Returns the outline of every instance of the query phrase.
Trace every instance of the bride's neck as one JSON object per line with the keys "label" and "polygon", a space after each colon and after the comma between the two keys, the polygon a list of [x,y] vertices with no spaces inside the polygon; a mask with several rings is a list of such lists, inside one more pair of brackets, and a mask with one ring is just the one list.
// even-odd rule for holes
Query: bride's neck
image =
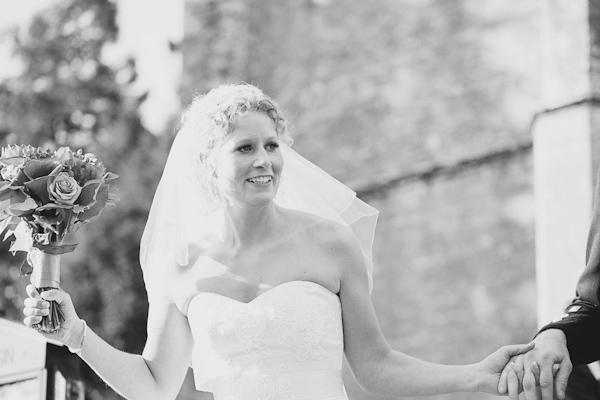
{"label": "bride's neck", "polygon": [[234,248],[240,248],[252,246],[278,236],[277,229],[280,216],[280,210],[273,201],[268,204],[261,207],[240,207],[236,205],[228,205],[224,206],[224,214],[225,222],[222,237],[225,243]]}

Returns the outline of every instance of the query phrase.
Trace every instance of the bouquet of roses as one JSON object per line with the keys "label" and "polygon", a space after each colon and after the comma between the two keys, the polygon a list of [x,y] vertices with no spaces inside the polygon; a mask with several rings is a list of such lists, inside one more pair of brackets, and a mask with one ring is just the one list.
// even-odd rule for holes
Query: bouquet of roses
{"label": "bouquet of roses", "polygon": [[[60,280],[60,255],[74,251],[77,244],[63,244],[65,236],[76,231],[101,212],[107,204],[113,204],[116,199],[107,182],[118,177],[106,170],[93,154],[83,154],[81,150],[74,152],[67,147],[52,151],[25,145],[10,145],[2,149],[0,157],[0,234],[6,230],[5,240],[13,234],[16,239],[10,247],[10,252],[21,251],[28,252],[27,260],[31,268],[24,274],[31,274],[32,284],[40,291],[59,288]],[[51,304],[49,315],[44,317],[37,328],[45,332],[53,332],[59,329],[63,317],[57,305]]]}

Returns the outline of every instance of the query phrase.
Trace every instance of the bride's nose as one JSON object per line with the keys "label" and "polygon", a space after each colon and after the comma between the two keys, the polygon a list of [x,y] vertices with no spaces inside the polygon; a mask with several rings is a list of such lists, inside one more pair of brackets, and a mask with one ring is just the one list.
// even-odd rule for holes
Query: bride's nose
{"label": "bride's nose", "polygon": [[266,151],[261,151],[263,152],[258,153],[253,165],[257,168],[264,167],[262,168],[266,168],[271,167],[272,163]]}

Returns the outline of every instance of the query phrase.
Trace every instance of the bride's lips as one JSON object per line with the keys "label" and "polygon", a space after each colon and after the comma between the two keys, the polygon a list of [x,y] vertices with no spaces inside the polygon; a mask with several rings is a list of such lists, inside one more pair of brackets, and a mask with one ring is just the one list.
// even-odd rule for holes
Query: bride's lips
{"label": "bride's lips", "polygon": [[246,179],[246,181],[256,185],[265,186],[269,184],[273,181],[273,176],[271,175],[259,175],[261,176],[257,176]]}

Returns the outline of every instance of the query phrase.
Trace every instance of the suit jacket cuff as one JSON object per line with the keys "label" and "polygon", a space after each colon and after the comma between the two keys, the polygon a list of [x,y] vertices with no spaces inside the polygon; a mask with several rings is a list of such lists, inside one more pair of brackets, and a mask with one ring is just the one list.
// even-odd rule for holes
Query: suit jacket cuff
{"label": "suit jacket cuff", "polygon": [[586,301],[577,299],[565,309],[564,313],[557,319],[546,325],[540,330],[536,336],[542,332],[549,329],[559,329],[563,331],[567,339],[567,345],[571,361],[574,365],[587,364],[600,359],[600,307],[593,303]]}

